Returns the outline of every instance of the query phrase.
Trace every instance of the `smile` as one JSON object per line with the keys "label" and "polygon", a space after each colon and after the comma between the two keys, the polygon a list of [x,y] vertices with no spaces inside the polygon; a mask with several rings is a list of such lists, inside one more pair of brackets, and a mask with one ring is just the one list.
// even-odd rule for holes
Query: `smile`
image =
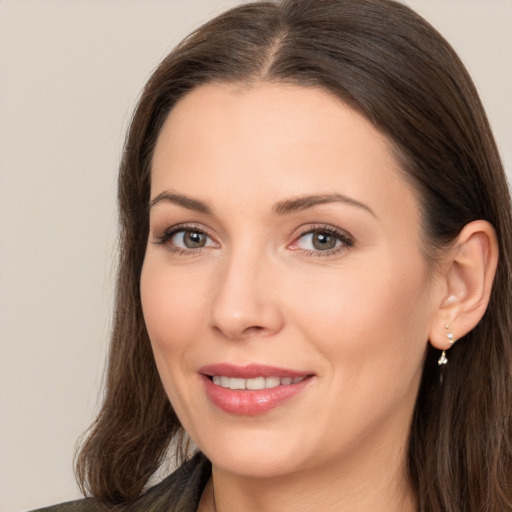
{"label": "smile", "polygon": [[287,386],[301,382],[306,378],[305,376],[292,378],[293,377],[278,377],[274,376],[266,377],[262,376],[248,379],[215,375],[212,378],[212,382],[216,385],[227,389],[236,390],[258,390],[269,389],[281,386]]}
{"label": "smile", "polygon": [[212,405],[230,415],[247,416],[261,415],[281,406],[302,394],[304,390],[314,384],[316,377],[313,372],[279,368],[272,366],[253,364],[240,366],[222,363],[203,367],[199,371],[207,397]]}

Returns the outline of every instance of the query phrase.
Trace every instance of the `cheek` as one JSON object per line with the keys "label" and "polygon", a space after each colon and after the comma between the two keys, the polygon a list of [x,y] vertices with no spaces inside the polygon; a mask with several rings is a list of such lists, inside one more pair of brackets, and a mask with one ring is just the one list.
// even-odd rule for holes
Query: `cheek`
{"label": "cheek", "polygon": [[144,264],[141,276],[141,299],[145,322],[158,364],[159,354],[164,355],[169,352],[175,354],[187,348],[187,340],[194,339],[194,332],[200,328],[200,320],[204,321],[206,301],[205,299],[204,280],[179,269],[175,269],[148,258]]}
{"label": "cheek", "polygon": [[348,361],[355,366],[357,362],[367,365],[374,361],[382,364],[386,358],[391,366],[393,358],[410,358],[421,359],[427,342],[429,322],[429,284],[421,262],[399,261],[378,257],[372,265],[366,261],[360,265],[356,262],[339,270],[296,281],[297,289],[288,291],[290,308],[294,311],[296,320],[315,342],[319,351],[329,355],[329,359]]}
{"label": "cheek", "polygon": [[190,434],[194,433],[194,425],[187,420],[190,416],[190,397],[185,390],[189,389],[188,380],[195,375],[194,363],[198,348],[193,342],[202,338],[200,322],[206,318],[204,279],[199,279],[197,273],[186,272],[179,268],[173,268],[150,255],[145,261],[141,276],[141,299],[144,317],[151,344],[156,365],[164,387],[173,407]]}
{"label": "cheek", "polygon": [[335,406],[329,411],[316,413],[318,421],[322,414],[327,415],[324,424],[333,425],[332,439],[337,439],[337,432],[366,432],[383,424],[385,418],[398,418],[393,427],[407,425],[418,390],[427,340],[429,316],[428,280],[424,277],[420,266],[410,266],[404,262],[400,269],[393,264],[385,265],[381,261],[380,265],[351,266],[328,274],[323,279],[318,276],[309,282],[302,281],[303,294],[290,293],[290,307],[294,309],[296,324],[302,333],[306,333],[309,347],[314,346],[317,357],[312,359],[326,361],[322,368],[324,379],[329,385],[326,394]]}

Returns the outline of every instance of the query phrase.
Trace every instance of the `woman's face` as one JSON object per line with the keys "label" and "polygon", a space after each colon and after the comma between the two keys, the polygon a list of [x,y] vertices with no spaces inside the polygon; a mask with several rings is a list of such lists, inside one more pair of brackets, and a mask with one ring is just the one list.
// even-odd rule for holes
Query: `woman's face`
{"label": "woman's face", "polygon": [[197,88],[182,99],[168,117],[157,142],[152,165],[150,232],[141,280],[142,306],[158,369],[169,398],[187,432],[215,466],[229,472],[249,476],[273,476],[322,467],[355,468],[355,461],[373,460],[375,465],[390,464],[404,453],[428,338],[440,298],[441,286],[429,272],[421,249],[420,216],[417,198],[401,176],[387,140],[362,116],[322,90],[289,85],[262,84],[251,89],[216,83]]}

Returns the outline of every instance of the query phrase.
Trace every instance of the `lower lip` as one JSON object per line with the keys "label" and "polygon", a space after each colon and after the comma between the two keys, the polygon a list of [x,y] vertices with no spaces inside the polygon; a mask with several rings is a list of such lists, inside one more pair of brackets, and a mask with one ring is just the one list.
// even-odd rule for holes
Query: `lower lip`
{"label": "lower lip", "polygon": [[294,397],[304,390],[312,381],[312,377],[307,377],[299,383],[287,385],[282,385],[272,388],[257,390],[233,390],[214,384],[211,379],[204,375],[202,376],[206,391],[208,397],[213,404],[225,412],[236,415],[245,416],[256,416],[267,412],[275,408]]}

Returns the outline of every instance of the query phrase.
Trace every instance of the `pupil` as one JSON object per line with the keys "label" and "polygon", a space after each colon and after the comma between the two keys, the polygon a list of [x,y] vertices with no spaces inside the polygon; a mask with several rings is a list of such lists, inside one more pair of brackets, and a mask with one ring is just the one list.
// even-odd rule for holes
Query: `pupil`
{"label": "pupil", "polygon": [[333,249],[336,244],[336,238],[331,235],[324,233],[316,233],[313,237],[313,246],[317,249],[322,250],[326,250]]}
{"label": "pupil", "polygon": [[197,248],[205,246],[206,237],[203,233],[197,232],[191,232],[186,232],[184,236],[184,243],[187,248]]}

